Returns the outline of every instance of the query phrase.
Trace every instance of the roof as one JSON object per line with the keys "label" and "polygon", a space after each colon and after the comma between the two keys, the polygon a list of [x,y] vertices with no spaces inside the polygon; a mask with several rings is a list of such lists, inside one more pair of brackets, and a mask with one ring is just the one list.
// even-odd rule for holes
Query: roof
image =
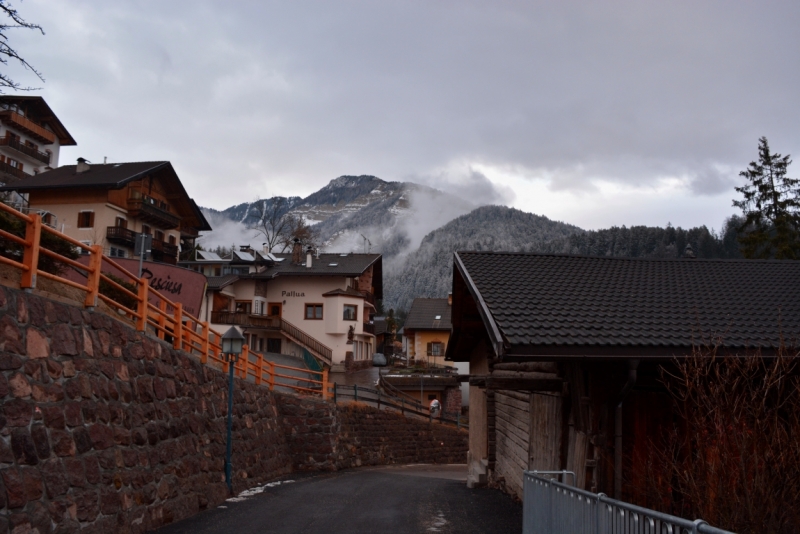
{"label": "roof", "polygon": [[358,291],[351,288],[345,289],[335,289],[322,294],[323,297],[338,296],[345,296],[359,298],[365,298],[364,294]]}
{"label": "roof", "polygon": [[558,354],[586,355],[619,352],[647,355],[650,348],[661,348],[663,354],[676,353],[687,347],[714,345],[729,349],[758,348],[777,348],[783,342],[793,346],[800,338],[800,262],[769,260],[708,260],[694,259],[660,260],[516,253],[459,252],[455,256],[455,267],[476,304],[497,352],[513,355]]}
{"label": "roof", "polygon": [[208,261],[218,262],[223,261],[219,255],[214,252],[202,250],[196,250],[196,257],[195,261],[199,262]]}
{"label": "roof", "polygon": [[275,278],[281,276],[327,276],[358,277],[374,265],[373,282],[375,290],[374,294],[376,298],[382,298],[382,254],[358,254],[354,253],[340,254],[326,254],[314,255],[312,259],[312,265],[309,269],[304,262],[307,256],[303,255],[303,264],[292,264],[292,254],[274,254],[274,256],[284,261],[270,265],[263,271],[249,275],[254,278]]}
{"label": "roof", "polygon": [[239,276],[234,274],[228,274],[230,275],[218,276],[212,276],[207,278],[208,290],[220,290],[235,282],[239,279]]}
{"label": "roof", "polygon": [[374,318],[373,323],[375,328],[375,332],[374,332],[376,336],[381,335],[387,333],[387,322],[385,318]]}
{"label": "roof", "polygon": [[52,170],[34,175],[8,186],[0,187],[0,191],[14,190],[24,192],[45,189],[79,188],[92,187],[107,189],[119,189],[129,182],[136,180],[156,171],[171,165],[168,161],[115,163],[101,164],[90,164],[90,170],[80,173],[76,172],[76,165],[65,165]]}
{"label": "roof", "polygon": [[42,97],[36,96],[0,95],[0,102],[19,104],[23,104],[27,107],[29,111],[33,111],[35,115],[35,120],[44,124],[49,125],[54,134],[58,137],[60,146],[75,146],[77,143]]}
{"label": "roof", "polygon": [[416,298],[412,303],[404,324],[405,331],[412,330],[451,330],[451,312],[452,308],[448,303],[448,298]]}

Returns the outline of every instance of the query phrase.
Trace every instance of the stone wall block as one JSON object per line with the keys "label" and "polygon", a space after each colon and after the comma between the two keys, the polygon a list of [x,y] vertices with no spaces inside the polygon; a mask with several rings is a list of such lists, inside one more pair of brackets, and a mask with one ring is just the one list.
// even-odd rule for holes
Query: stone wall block
{"label": "stone wall block", "polygon": [[51,459],[43,462],[40,468],[47,495],[51,499],[66,494],[69,489],[69,484],[63,464],[59,459]]}
{"label": "stone wall block", "polygon": [[50,443],[46,427],[42,424],[34,424],[31,428],[31,437],[33,441],[37,456],[41,460],[48,459],[51,455]]}
{"label": "stone wall block", "polygon": [[93,446],[97,450],[105,450],[114,445],[114,433],[109,425],[100,423],[89,425],[88,429],[88,433]]}
{"label": "stone wall block", "polygon": [[2,336],[2,341],[0,345],[4,351],[19,354],[25,354],[25,346],[22,341],[23,336],[21,331],[15,320],[9,315],[4,315],[0,320],[0,333]]}
{"label": "stone wall block", "polygon": [[26,427],[30,424],[33,412],[33,404],[27,401],[20,399],[12,399],[3,403],[2,408],[3,415],[5,416],[7,426],[12,427]]}
{"label": "stone wall block", "polygon": [[[30,358],[38,359],[48,357],[50,354],[50,344],[44,334],[36,328],[28,327],[26,333],[26,355]],[[33,323],[37,325],[41,323]]]}
{"label": "stone wall block", "polygon": [[79,349],[79,345],[75,338],[75,334],[68,324],[61,323],[56,325],[52,328],[51,343],[51,348],[56,355],[67,356],[76,356],[80,353]]}
{"label": "stone wall block", "polygon": [[84,454],[92,450],[92,441],[88,431],[85,427],[78,427],[73,430],[73,439],[74,439],[77,451],[80,454]]}
{"label": "stone wall block", "polygon": [[19,398],[27,398],[31,396],[32,390],[28,379],[21,373],[13,373],[8,380],[8,388],[12,396]]}

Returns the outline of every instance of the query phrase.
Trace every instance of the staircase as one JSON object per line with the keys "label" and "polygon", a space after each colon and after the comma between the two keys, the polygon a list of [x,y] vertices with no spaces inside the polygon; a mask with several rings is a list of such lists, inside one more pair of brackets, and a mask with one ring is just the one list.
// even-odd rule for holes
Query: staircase
{"label": "staircase", "polygon": [[277,318],[278,326],[281,333],[286,337],[310,352],[313,356],[329,366],[332,364],[332,349],[331,349],[303,331],[282,318]]}
{"label": "staircase", "polygon": [[488,459],[472,460],[469,463],[469,471],[467,481],[467,487],[471,489],[486,486],[488,481],[487,477],[488,465]]}

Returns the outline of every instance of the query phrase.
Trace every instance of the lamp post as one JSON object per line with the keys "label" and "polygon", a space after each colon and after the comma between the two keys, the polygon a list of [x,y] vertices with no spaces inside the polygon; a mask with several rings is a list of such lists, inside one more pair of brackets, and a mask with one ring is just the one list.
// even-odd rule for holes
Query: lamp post
{"label": "lamp post", "polygon": [[233,398],[234,372],[234,366],[242,352],[245,339],[236,327],[232,326],[221,338],[222,344],[222,351],[229,366],[228,410],[227,419],[227,440],[225,466],[225,473],[226,483],[231,494],[232,492],[231,460],[232,452],[232,420]]}

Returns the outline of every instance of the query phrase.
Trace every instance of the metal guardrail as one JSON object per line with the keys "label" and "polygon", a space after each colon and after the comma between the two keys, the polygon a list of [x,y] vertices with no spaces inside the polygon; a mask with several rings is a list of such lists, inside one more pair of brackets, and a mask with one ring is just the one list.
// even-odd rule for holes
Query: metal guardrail
{"label": "metal guardrail", "polygon": [[435,421],[444,424],[452,425],[458,428],[469,429],[468,424],[461,422],[460,414],[449,414],[442,412],[441,416],[433,417],[428,408],[416,402],[410,402],[403,398],[394,397],[381,391],[357,385],[349,386],[334,383],[332,395],[335,403],[348,398],[355,401],[375,405],[378,409],[382,407],[389,408],[399,411],[404,415],[409,414],[427,419],[431,422]]}
{"label": "metal guardrail", "polygon": [[562,471],[550,472],[524,471],[523,481],[523,534],[660,534],[664,533],[685,534],[734,534],[728,531],[711,526],[701,519],[692,521],[609,498],[602,493],[596,494],[541,476],[566,473]]}

